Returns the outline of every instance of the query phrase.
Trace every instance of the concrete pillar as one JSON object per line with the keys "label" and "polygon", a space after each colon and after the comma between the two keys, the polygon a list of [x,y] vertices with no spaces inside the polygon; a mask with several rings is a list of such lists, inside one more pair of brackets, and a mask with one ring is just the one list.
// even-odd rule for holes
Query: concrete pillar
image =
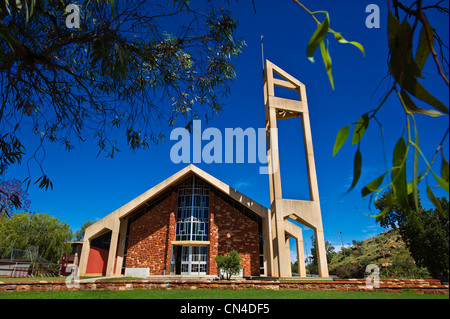
{"label": "concrete pillar", "polygon": [[297,248],[297,257],[299,276],[301,277],[305,277],[307,276],[306,271],[305,259],[304,252],[304,248],[303,239],[301,238],[302,239],[297,238],[296,240]]}
{"label": "concrete pillar", "polygon": [[326,249],[324,237],[322,229],[316,229],[315,232],[315,239],[317,258],[318,264],[318,268],[319,276],[322,277],[329,277],[327,262]]}
{"label": "concrete pillar", "polygon": [[286,234],[290,237],[294,238],[296,241],[297,255],[297,259],[299,270],[299,276],[302,277],[306,277],[306,270],[304,254],[303,237],[302,232],[302,228],[291,222],[287,220],[285,220],[285,228]]}
{"label": "concrete pillar", "polygon": [[285,250],[287,255],[286,258],[287,262],[283,264],[285,276],[282,277],[291,277],[292,275],[291,261],[290,254],[290,241],[289,243],[290,238],[289,236],[285,236]]}
{"label": "concrete pillar", "polygon": [[85,236],[83,240],[82,252],[81,253],[79,266],[78,271],[78,276],[85,276],[86,274],[87,265],[90,249],[90,240]]}
{"label": "concrete pillar", "polygon": [[118,225],[115,225],[114,229],[112,231],[111,235],[111,239],[108,257],[106,272],[106,276],[114,276],[114,267],[116,263],[116,256],[118,245],[119,229]]}
{"label": "concrete pillar", "polygon": [[272,276],[272,272],[273,266],[272,262],[273,260],[273,253],[271,230],[271,223],[270,212],[268,212],[268,216],[265,217],[263,221],[263,236],[264,258],[264,264],[265,276]]}
{"label": "concrete pillar", "polygon": [[126,234],[128,223],[128,219],[120,221],[119,235],[118,240],[119,240],[116,264],[115,268],[116,268],[114,275],[117,276],[121,275],[121,272],[125,250],[125,246]]}
{"label": "concrete pillar", "polygon": [[283,225],[283,223],[279,222],[278,225],[278,240],[277,240],[279,252],[278,253],[279,275],[279,277],[290,277],[292,276],[290,263],[290,258],[289,241],[286,242],[285,233]]}
{"label": "concrete pillar", "polygon": [[272,271],[271,276],[276,277],[280,277],[279,256],[278,235],[276,217],[275,213],[271,212],[270,214],[271,232],[271,241],[270,239],[272,250]]}

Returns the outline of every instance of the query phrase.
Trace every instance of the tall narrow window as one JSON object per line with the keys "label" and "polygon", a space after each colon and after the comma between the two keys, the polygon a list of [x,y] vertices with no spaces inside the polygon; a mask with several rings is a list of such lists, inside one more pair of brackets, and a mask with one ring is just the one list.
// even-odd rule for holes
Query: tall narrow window
{"label": "tall narrow window", "polygon": [[183,241],[208,241],[209,217],[209,187],[194,177],[182,185],[178,189],[178,202],[177,215],[176,240]]}

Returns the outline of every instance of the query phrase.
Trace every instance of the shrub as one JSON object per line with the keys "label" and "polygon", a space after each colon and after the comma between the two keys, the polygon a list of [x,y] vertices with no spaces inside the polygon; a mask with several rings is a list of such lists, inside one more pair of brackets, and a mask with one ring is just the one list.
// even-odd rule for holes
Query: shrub
{"label": "shrub", "polygon": [[293,274],[297,274],[299,273],[298,268],[298,262],[294,262],[296,263],[291,263],[291,271]]}
{"label": "shrub", "polygon": [[363,242],[364,241],[360,241],[352,240],[353,247],[354,246],[362,246]]}
{"label": "shrub", "polygon": [[429,272],[424,268],[418,267],[411,256],[403,257],[397,256],[393,258],[391,267],[389,267],[389,271],[390,277],[401,278],[422,278],[429,277]]}
{"label": "shrub", "polygon": [[336,268],[336,276],[343,279],[350,278],[364,278],[365,272],[365,268],[352,264],[345,264],[347,265],[343,265]]}
{"label": "shrub", "polygon": [[361,256],[363,254],[362,249],[361,247],[358,247],[354,249],[352,253],[354,256]]}
{"label": "shrub", "polygon": [[364,257],[360,262],[360,265],[364,267],[368,266],[367,265],[375,263],[374,258],[370,256],[368,256]]}
{"label": "shrub", "polygon": [[352,251],[353,252],[351,248],[352,247],[347,247],[349,248],[343,248],[342,251],[344,255],[348,257],[348,256],[352,255]]}
{"label": "shrub", "polygon": [[221,256],[223,255],[216,256],[215,259],[219,269],[223,270],[222,271],[225,275],[225,279],[229,280],[230,279],[232,275],[236,275],[240,272],[240,268],[241,258],[236,250],[231,250],[228,254]]}

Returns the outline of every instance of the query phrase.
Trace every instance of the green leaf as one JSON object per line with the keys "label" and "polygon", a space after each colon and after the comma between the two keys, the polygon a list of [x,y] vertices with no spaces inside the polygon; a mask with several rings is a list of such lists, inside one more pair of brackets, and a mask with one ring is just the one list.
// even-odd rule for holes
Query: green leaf
{"label": "green leaf", "polygon": [[314,53],[319,45],[320,44],[321,44],[328,32],[330,22],[328,12],[325,19],[321,24],[320,24],[314,33],[309,42],[307,48],[307,55],[308,59],[312,62],[314,62],[314,58],[313,57]]}
{"label": "green leaf", "polygon": [[378,214],[374,215],[364,214],[370,217],[376,217],[378,222],[386,217],[386,215],[392,208],[395,204],[396,204],[397,200],[393,193],[389,193],[386,197],[385,202],[385,208]]}
{"label": "green leaf", "polygon": [[414,187],[414,181],[412,181],[408,183],[407,186],[407,194],[409,195],[413,193]]}
{"label": "green leaf", "polygon": [[413,31],[407,19],[406,18],[401,25],[392,12],[390,12],[388,22],[388,38],[391,57],[389,65],[392,74],[400,83],[399,79],[403,74],[404,71],[414,75],[414,77],[422,76],[421,71],[415,63],[412,51],[412,42],[411,36]]}
{"label": "green leaf", "polygon": [[25,13],[26,15],[25,24],[27,24],[32,16],[34,11],[35,1],[36,0],[32,0],[30,1],[24,1],[25,3]]}
{"label": "green leaf", "polygon": [[[449,112],[448,107],[426,90],[417,80],[418,77],[422,77],[421,69],[415,62],[412,51],[412,35],[413,31],[406,18],[402,24],[400,24],[396,17],[390,11],[388,23],[388,37],[391,56],[389,63],[390,72],[397,81],[401,87],[420,100],[432,106],[443,113],[448,114]],[[418,63],[422,63],[421,57]]]}
{"label": "green leaf", "polygon": [[441,215],[444,215],[444,210],[443,212],[442,206],[440,202],[435,196],[432,191],[429,185],[427,185],[427,194],[429,198],[436,208]]}
{"label": "green leaf", "polygon": [[425,89],[412,75],[408,70],[407,67],[404,73],[404,77],[399,82],[408,92],[420,100],[432,106],[438,110],[446,114],[449,114],[449,108],[445,105]]}
{"label": "green leaf", "polygon": [[363,188],[361,192],[362,193],[362,197],[364,198],[371,193],[376,191],[382,183],[386,174],[386,173],[374,180]]}
{"label": "green leaf", "polygon": [[439,184],[445,191],[449,192],[449,183],[450,182],[446,181],[438,176],[431,170],[435,178]]}
{"label": "green leaf", "polygon": [[414,155],[413,176],[413,191],[415,206],[416,210],[420,209],[419,208],[419,195],[418,186],[419,176],[418,172],[419,164],[419,138],[418,134],[417,127],[418,126],[414,125],[415,134],[415,138],[414,142],[415,144],[414,151]]}
{"label": "green leaf", "polygon": [[347,191],[351,191],[356,185],[361,175],[362,163],[362,158],[361,153],[359,147],[354,158],[354,166],[353,181],[351,186],[349,190]]}
{"label": "green leaf", "polygon": [[411,113],[416,113],[426,115],[432,117],[437,117],[444,116],[444,114],[438,111],[432,109],[430,110],[426,110],[420,107],[418,107],[404,89],[402,89],[401,94],[401,96],[403,100],[403,104],[407,110]]}
{"label": "green leaf", "polygon": [[334,89],[334,82],[332,72],[332,63],[330,55],[328,49],[325,45],[324,42],[321,42],[320,45],[322,56],[327,72],[333,91]]}
{"label": "green leaf", "polygon": [[393,159],[392,180],[392,184],[394,192],[399,204],[405,212],[409,215],[411,215],[412,211],[409,204],[408,197],[408,192],[406,170],[406,161],[407,149],[405,141],[402,136],[397,143],[394,150]]}
{"label": "green leaf", "polygon": [[111,16],[113,16],[115,8],[115,1],[113,0],[109,0],[111,8]]}
{"label": "green leaf", "polygon": [[430,46],[430,44],[432,48],[434,41],[434,36],[433,36],[431,27],[425,19],[424,22],[426,23],[422,28],[420,34],[419,42],[417,48],[415,61],[420,70],[422,70],[429,56],[431,51]]}
{"label": "green leaf", "polygon": [[404,159],[406,155],[406,145],[403,135],[398,141],[395,147],[393,157],[393,168],[394,166],[393,172],[396,170],[400,169],[400,167],[405,167]]}
{"label": "green leaf", "polygon": [[337,135],[336,138],[334,147],[333,152],[333,157],[336,155],[347,139],[349,135],[349,129],[350,125],[349,125],[345,127],[344,127],[339,130]]}
{"label": "green leaf", "polygon": [[445,182],[449,183],[449,164],[446,160],[444,156],[442,154],[442,160],[441,173],[441,177]]}
{"label": "green leaf", "polygon": [[15,48],[20,47],[21,45],[17,39],[10,33],[7,27],[2,24],[0,24],[0,38],[1,36],[15,53]]}
{"label": "green leaf", "polygon": [[353,134],[352,143],[353,145],[359,143],[361,139],[364,135],[367,128],[368,128],[369,122],[369,117],[367,113],[365,114],[363,114],[357,122],[355,126],[354,132]]}
{"label": "green leaf", "polygon": [[358,48],[362,53],[365,57],[365,50],[363,46],[360,43],[352,41],[348,41],[345,39],[343,37],[340,33],[333,31],[332,31],[337,41],[344,44],[351,44]]}

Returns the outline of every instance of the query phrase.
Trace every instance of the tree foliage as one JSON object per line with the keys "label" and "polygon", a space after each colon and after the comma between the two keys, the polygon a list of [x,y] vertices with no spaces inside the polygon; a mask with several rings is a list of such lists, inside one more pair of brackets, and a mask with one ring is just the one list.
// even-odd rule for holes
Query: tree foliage
{"label": "tree foliage", "polygon": [[75,141],[95,140],[100,153],[112,157],[120,150],[116,132],[124,133],[128,145],[133,151],[164,140],[163,127],[174,124],[179,117],[189,129],[192,119],[203,115],[208,117],[222,109],[221,97],[230,93],[229,82],[236,78],[231,59],[240,53],[245,42],[236,38],[237,21],[230,12],[217,5],[218,1],[207,0],[193,4],[186,0],[160,1],[128,0],[89,0],[80,5],[80,28],[67,28],[66,23],[69,14],[64,11],[72,0],[17,1],[0,1],[0,171],[1,175],[9,165],[20,162],[27,151],[20,137],[23,132],[33,132],[41,141],[31,156],[40,166],[43,175],[35,182],[41,188],[53,187],[42,166],[43,158],[37,150],[42,149],[47,141],[63,144],[68,151],[74,149]]}
{"label": "tree foliage", "polygon": [[31,250],[36,252],[38,256],[56,264],[64,253],[69,253],[71,249],[69,242],[73,235],[69,225],[47,214],[21,212],[13,214],[9,219],[5,217],[0,217],[0,246],[24,250]]}
{"label": "tree foliage", "polygon": [[[390,190],[390,197],[386,202],[386,207],[377,217],[382,216],[397,203],[405,212],[412,216],[418,209],[418,201],[419,183],[425,179],[428,197],[440,211],[440,203],[434,195],[432,186],[436,184],[448,193],[449,189],[449,166],[444,154],[445,141],[448,137],[448,126],[442,128],[443,136],[436,141],[427,141],[427,145],[433,142],[437,149],[431,158],[426,158],[421,149],[417,121],[417,116],[437,117],[448,116],[449,112],[448,107],[425,88],[420,80],[424,78],[423,69],[428,60],[432,60],[436,67],[438,77],[448,86],[448,45],[440,38],[438,28],[432,25],[427,16],[428,12],[434,10],[448,17],[449,8],[441,6],[442,0],[432,5],[423,6],[422,1],[403,1],[393,0],[389,5],[388,26],[387,24],[389,54],[388,59],[389,77],[391,81],[390,88],[376,108],[361,115],[357,121],[340,129],[337,134],[333,151],[335,157],[350,136],[352,144],[357,146],[353,163],[353,180],[349,190],[353,190],[358,184],[363,167],[363,156],[361,151],[363,139],[371,123],[379,126],[384,146],[384,136],[382,123],[377,116],[390,97],[395,96],[404,112],[404,122],[401,118],[397,123],[405,123],[403,133],[398,139],[392,154],[392,164],[384,173],[361,189],[362,198],[370,195],[371,201],[386,190]],[[318,26],[308,45],[307,56],[311,60],[316,47],[320,44],[325,65],[329,61],[327,71],[334,88],[331,72],[331,58],[327,49],[327,34],[336,32],[329,29],[329,14],[325,11],[310,12],[300,1],[294,0],[316,19]],[[314,16],[318,13],[327,13],[324,22],[318,21]],[[427,166],[423,171],[419,172],[419,166],[422,161]],[[415,198],[412,206],[407,198],[411,193]],[[440,153],[441,165],[436,168],[436,159]],[[413,152],[412,164],[406,158]],[[344,41],[359,47],[359,43]],[[349,133],[352,126],[353,134]]]}
{"label": "tree foliage", "polygon": [[219,255],[215,257],[215,260],[219,269],[222,270],[223,274],[225,275],[225,279],[228,280],[230,279],[232,275],[236,275],[239,274],[241,267],[241,258],[236,250],[233,250],[228,253],[224,255]]}
{"label": "tree foliage", "polygon": [[[342,44],[350,44],[358,48],[365,56],[365,49],[361,43],[354,41],[348,41],[343,37],[341,33],[337,32],[330,28],[331,21],[329,13],[326,11],[311,11],[302,3],[297,0],[293,0],[301,7],[313,18],[317,25],[317,28],[311,37],[308,44],[306,53],[309,60],[314,63],[315,61],[313,56],[317,48],[320,47],[321,54],[332,89],[335,90],[334,81],[332,73],[332,62],[329,47],[328,33],[333,34],[335,40]],[[321,23],[315,15],[325,14],[324,20]]]}
{"label": "tree foliage", "polygon": [[83,224],[80,228],[80,230],[76,231],[74,236],[74,240],[78,241],[82,241],[83,239],[86,228],[90,226],[96,222],[92,220],[89,220]]}
{"label": "tree foliage", "polygon": [[10,217],[12,213],[13,213],[20,209],[20,210],[24,211],[28,209],[31,203],[31,202],[28,198],[28,194],[23,190],[22,186],[22,182],[16,179],[12,179],[10,180],[5,180],[0,182],[0,217]]}
{"label": "tree foliage", "polygon": [[[314,233],[311,237],[312,244],[310,252],[311,252],[311,262],[306,266],[310,273],[318,274],[318,262],[316,244],[315,236]],[[325,242],[326,255],[327,259],[327,263],[329,263],[332,258],[336,255],[335,248],[327,239]]]}
{"label": "tree foliage", "polygon": [[[419,199],[418,210],[412,215],[407,213],[399,203],[392,205],[389,203],[390,199],[389,193],[385,193],[382,197],[375,202],[376,208],[381,211],[385,211],[387,207],[391,207],[385,213],[384,218],[378,218],[381,227],[398,229],[414,260],[419,267],[426,267],[432,276],[441,280],[448,281],[449,275],[449,204],[446,198],[438,199],[441,210],[435,209],[425,210],[421,205]],[[408,197],[412,205],[415,200],[412,194]]]}

